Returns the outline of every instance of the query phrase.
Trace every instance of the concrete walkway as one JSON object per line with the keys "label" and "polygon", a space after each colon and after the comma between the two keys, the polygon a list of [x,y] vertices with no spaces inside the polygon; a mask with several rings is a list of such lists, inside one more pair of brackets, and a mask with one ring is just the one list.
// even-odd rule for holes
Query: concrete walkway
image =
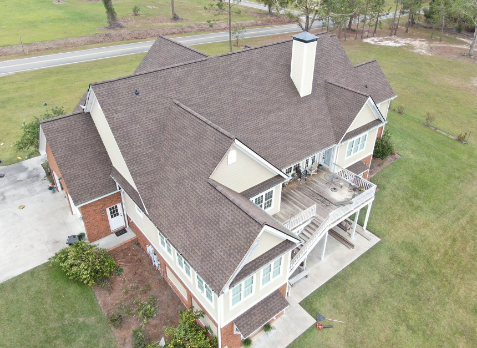
{"label": "concrete walkway", "polygon": [[122,234],[124,235],[117,236],[113,233],[107,236],[92,243],[97,245],[101,248],[110,249],[120,244],[136,237],[135,233],[128,227],[126,228],[127,232],[128,233]]}
{"label": "concrete walkway", "polygon": [[[63,192],[58,192],[51,194],[47,187],[49,183],[41,166],[41,157],[36,157],[13,165],[0,167],[0,173],[6,174],[4,178],[0,178],[0,283],[18,275],[45,262],[60,249],[66,246],[67,235],[78,234],[84,231],[84,227],[76,217],[71,215],[68,203]],[[25,209],[17,209],[21,205],[25,205]]]}
{"label": "concrete walkway", "polygon": [[354,249],[349,249],[328,235],[325,258],[322,262],[320,258],[324,241],[324,237],[309,255],[307,261],[307,268],[310,272],[308,278],[304,278],[294,285],[290,290],[287,299],[291,306],[286,310],[284,315],[272,324],[276,329],[268,333],[262,332],[252,339],[254,348],[283,348],[289,345],[309,328],[317,322],[313,317],[301,307],[300,302],[320,287],[376,244],[381,240],[370,232],[367,232],[372,241],[367,240],[358,233],[352,242],[356,244]]}

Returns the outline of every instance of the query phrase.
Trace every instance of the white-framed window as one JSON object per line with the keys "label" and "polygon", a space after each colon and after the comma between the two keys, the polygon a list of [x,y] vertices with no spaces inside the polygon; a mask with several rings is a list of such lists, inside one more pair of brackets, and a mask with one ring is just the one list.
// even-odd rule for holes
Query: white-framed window
{"label": "white-framed window", "polygon": [[144,215],[143,214],[143,213],[139,207],[135,204],[135,209],[138,215],[139,215],[142,219]]}
{"label": "white-framed window", "polygon": [[236,285],[232,290],[232,299],[231,297],[232,307],[233,307],[244,299],[253,294],[254,286],[254,276],[252,275],[244,280],[244,281]]}
{"label": "white-framed window", "polygon": [[366,144],[367,134],[365,134],[361,136],[353,139],[348,142],[347,152],[346,153],[346,157],[348,157],[364,149]]}
{"label": "white-framed window", "polygon": [[188,277],[191,278],[191,268],[187,261],[177,252],[176,253],[177,259],[177,263],[181,269],[185,272]]}
{"label": "white-framed window", "polygon": [[160,243],[163,248],[166,248],[166,240],[164,236],[159,232],[158,231],[159,235]]}
{"label": "white-framed window", "polygon": [[252,198],[251,200],[254,204],[258,206],[264,210],[270,209],[273,205],[273,195],[274,189],[272,189]]}
{"label": "white-framed window", "polygon": [[199,275],[197,275],[197,287],[200,292],[212,303],[213,303],[213,297],[211,288],[209,287]]}
{"label": "white-framed window", "polygon": [[237,154],[236,150],[230,150],[228,154],[228,165],[230,165],[236,162],[237,158]]}
{"label": "white-framed window", "polygon": [[261,282],[262,286],[267,284],[268,283],[273,279],[281,275],[282,267],[282,257],[280,257],[269,264],[262,269],[262,278]]}
{"label": "white-framed window", "polygon": [[166,249],[169,254],[172,255],[172,248],[170,243],[166,238]]}
{"label": "white-framed window", "polygon": [[285,169],[285,174],[287,175],[291,175],[292,173],[292,171],[293,167],[291,166]]}

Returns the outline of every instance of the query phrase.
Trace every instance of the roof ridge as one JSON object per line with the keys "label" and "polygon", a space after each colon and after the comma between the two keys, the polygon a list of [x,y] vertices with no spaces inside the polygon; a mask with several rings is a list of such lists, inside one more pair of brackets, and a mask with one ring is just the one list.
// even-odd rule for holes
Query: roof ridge
{"label": "roof ridge", "polygon": [[79,115],[82,114],[86,114],[84,115],[88,114],[83,111],[80,112],[74,112],[70,114],[63,115],[51,118],[43,120],[42,120],[39,122],[40,124],[49,122],[68,117],[73,116]]}
{"label": "roof ridge", "polygon": [[349,91],[359,94],[363,96],[370,97],[370,95],[353,89],[339,84],[328,80],[325,80],[325,82],[336,86]]}
{"label": "roof ridge", "polygon": [[355,68],[368,64],[375,62],[377,62],[376,58],[375,60],[374,58],[373,60],[366,62],[358,64],[352,67]]}
{"label": "roof ridge", "polygon": [[[260,46],[254,47],[246,45],[247,46],[248,46],[245,50],[245,48],[239,51],[225,53],[220,55],[214,56],[210,56],[208,57],[214,58],[218,58],[230,55],[237,54],[250,51],[253,50],[281,44],[288,42],[293,41],[293,39],[288,39],[282,41],[266,44]],[[326,31],[322,32],[315,34],[312,35],[319,35],[330,34]]]}
{"label": "roof ridge", "polygon": [[197,118],[208,125],[224,135],[231,139],[235,139],[235,137],[231,134],[222,128],[201,115],[175,99],[173,99],[173,102],[178,106],[184,110]]}
{"label": "roof ridge", "polygon": [[91,83],[91,86],[97,85],[104,84],[121,80],[134,77],[148,74],[159,71],[170,69],[181,66],[190,65],[188,64],[198,63],[203,61],[208,60],[209,56],[204,58],[200,59],[183,63],[180,63],[163,67],[158,69],[145,72],[136,74],[132,74],[112,79],[97,82]]}
{"label": "roof ridge", "polygon": [[173,39],[165,37],[165,36],[160,35],[158,36],[168,41],[176,44],[182,47],[190,50],[194,52],[202,55],[206,57],[207,57],[211,56],[205,53],[190,47],[182,44],[178,42],[173,40]]}

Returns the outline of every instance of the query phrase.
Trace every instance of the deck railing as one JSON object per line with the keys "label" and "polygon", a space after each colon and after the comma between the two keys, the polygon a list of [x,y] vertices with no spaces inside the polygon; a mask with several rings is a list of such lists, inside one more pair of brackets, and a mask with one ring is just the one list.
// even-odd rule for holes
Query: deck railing
{"label": "deck railing", "polygon": [[291,261],[290,268],[290,275],[291,275],[328,230],[333,227],[346,218],[349,214],[358,209],[364,203],[371,200],[374,197],[376,189],[376,185],[368,181],[345,169],[341,169],[337,174],[349,182],[364,188],[364,190],[352,199],[352,203],[340,207],[329,214],[327,218],[323,221],[309,240],[305,243],[304,243],[302,248]]}
{"label": "deck railing", "polygon": [[301,225],[312,218],[316,216],[316,211],[317,207],[316,203],[308,208],[302,211],[285,222],[283,224],[287,229],[292,230],[297,227]]}

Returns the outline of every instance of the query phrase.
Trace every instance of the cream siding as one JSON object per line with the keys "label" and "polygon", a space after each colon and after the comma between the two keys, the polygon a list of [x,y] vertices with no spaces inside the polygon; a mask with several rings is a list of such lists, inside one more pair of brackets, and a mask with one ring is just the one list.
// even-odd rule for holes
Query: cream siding
{"label": "cream siding", "polygon": [[307,43],[301,42],[297,40],[293,40],[291,70],[291,78],[295,85],[301,97],[311,94],[312,90],[312,85],[314,73],[315,59],[317,42],[315,41]]}
{"label": "cream siding", "polygon": [[[349,141],[354,140],[352,139],[343,143],[339,146],[337,155],[336,162],[340,167],[345,168],[370,155],[372,155],[374,148],[375,143],[377,134],[377,129],[373,129],[367,133],[367,137],[366,142],[364,149],[354,154],[347,158],[346,159],[346,154]],[[359,135],[362,136],[363,134]]]}
{"label": "cream siding", "polygon": [[116,141],[107,121],[99,103],[96,99],[91,110],[91,115],[102,140],[113,165],[129,183],[137,190],[137,188],[134,182]]}
{"label": "cream siding", "polygon": [[225,155],[215,170],[210,177],[210,178],[227,187],[238,192],[242,192],[276,175],[276,174],[272,172],[243,152],[234,145],[232,145],[229,151],[236,150],[236,161],[229,165],[228,162],[228,151]]}
{"label": "cream siding", "polygon": [[281,238],[271,234],[267,232],[263,232],[259,239],[258,240],[258,246],[255,248],[247,262],[248,263],[255,259],[280,243],[284,241],[285,240]]}
{"label": "cream siding", "polygon": [[390,101],[388,101],[378,104],[378,107],[380,111],[384,118],[385,119],[387,119],[387,116],[389,108]]}
{"label": "cream siding", "polygon": [[124,192],[123,199],[127,214],[131,217],[134,222],[145,235],[169,266],[175,273],[187,288],[198,300],[204,309],[216,320],[217,316],[217,307],[218,299],[215,293],[212,293],[213,299],[213,304],[211,304],[207,298],[197,288],[196,274],[191,265],[191,277],[189,278],[183,269],[180,268],[177,263],[176,251],[173,247],[171,256],[164,247],[160,244],[158,230],[144,213],[142,219],[136,211],[136,210],[134,201]]}
{"label": "cream siding", "polygon": [[225,325],[252,307],[260,301],[285,284],[288,279],[288,275],[289,263],[291,254],[288,252],[283,256],[281,274],[262,287],[261,285],[262,269],[255,273],[254,282],[254,290],[252,294],[234,306],[232,308],[232,287],[224,296],[224,317],[223,325]]}
{"label": "cream siding", "polygon": [[365,103],[363,108],[362,109],[358,114],[353,122],[349,128],[347,132],[349,132],[375,120],[376,120],[376,118],[368,103]]}
{"label": "cream siding", "polygon": [[[200,320],[204,326],[208,326],[211,328],[214,335],[217,336],[217,327],[209,317],[208,317],[206,313],[203,318],[200,319]],[[192,298],[192,306],[193,306],[195,310],[202,310],[202,309],[195,300],[195,299]]]}
{"label": "cream siding", "polygon": [[171,272],[168,266],[167,269],[167,276],[171,281],[174,285],[179,291],[186,300],[188,298],[187,294],[187,290],[185,288],[176,277],[172,271]]}

